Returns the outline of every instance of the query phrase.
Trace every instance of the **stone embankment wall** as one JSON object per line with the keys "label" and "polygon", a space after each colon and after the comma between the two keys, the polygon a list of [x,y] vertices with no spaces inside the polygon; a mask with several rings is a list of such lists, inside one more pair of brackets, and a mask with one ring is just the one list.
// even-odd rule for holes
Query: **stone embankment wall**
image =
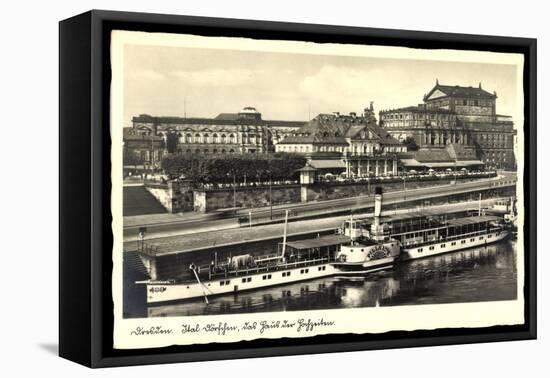
{"label": "stone embankment wall", "polygon": [[[146,185],[147,189],[159,200],[167,210],[173,213],[188,211],[207,212],[235,207],[246,208],[253,208],[266,207],[270,205],[270,194],[268,186],[246,187],[237,187],[235,191],[231,188],[192,189],[188,182],[172,181],[165,184]],[[376,181],[356,183],[325,182],[304,186],[298,184],[280,185],[272,186],[271,194],[273,205],[278,205],[292,203],[298,203],[304,200],[311,201],[319,201],[360,196],[372,193],[375,186],[382,186],[384,192],[403,190],[404,185],[402,179],[396,178]],[[446,185],[452,182],[453,178],[440,178],[435,176],[415,179],[410,178],[406,179],[406,189],[410,190],[423,187]],[[478,179],[483,177],[475,177],[461,176],[458,181],[463,182]]]}

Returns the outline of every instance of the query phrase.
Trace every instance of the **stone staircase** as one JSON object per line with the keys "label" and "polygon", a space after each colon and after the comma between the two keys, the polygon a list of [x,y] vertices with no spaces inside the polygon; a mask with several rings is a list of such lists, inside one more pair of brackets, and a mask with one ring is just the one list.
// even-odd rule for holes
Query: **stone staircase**
{"label": "stone staircase", "polygon": [[125,186],[123,189],[123,216],[129,216],[153,214],[166,213],[167,211],[155,197],[142,186]]}

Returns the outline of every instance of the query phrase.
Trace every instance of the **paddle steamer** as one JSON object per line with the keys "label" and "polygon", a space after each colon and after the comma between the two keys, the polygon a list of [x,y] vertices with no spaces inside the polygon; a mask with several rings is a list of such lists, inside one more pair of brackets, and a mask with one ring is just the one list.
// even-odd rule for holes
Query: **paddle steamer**
{"label": "paddle steamer", "polygon": [[429,211],[415,214],[403,215],[381,219],[382,195],[381,188],[376,188],[373,220],[351,218],[345,221],[342,228],[334,234],[310,239],[287,241],[288,212],[284,225],[283,240],[275,254],[255,256],[248,254],[232,256],[219,262],[216,254],[209,265],[189,265],[192,279],[140,282],[147,285],[147,302],[151,304],[197,298],[203,298],[207,303],[210,296],[234,293],[338,275],[362,275],[382,270],[391,269],[396,262],[426,257],[494,243],[504,239],[511,233],[501,217],[482,213],[481,202],[477,211],[457,214],[434,214]]}
{"label": "paddle steamer", "polygon": [[255,256],[248,254],[232,256],[220,263],[215,255],[210,265],[199,266],[192,263],[189,267],[194,279],[185,281],[170,280],[164,281],[149,281],[141,282],[147,284],[147,303],[154,303],[183,300],[203,297],[208,304],[208,297],[286,284],[336,275],[352,275],[365,274],[386,269],[391,269],[395,260],[400,255],[400,245],[398,241],[391,238],[385,225],[380,223],[382,200],[381,189],[376,188],[374,221],[368,233],[355,231],[356,223],[351,219],[347,234],[330,235],[321,238],[307,239],[294,242],[287,242],[287,215],[284,228],[283,241],[278,247],[278,254]]}

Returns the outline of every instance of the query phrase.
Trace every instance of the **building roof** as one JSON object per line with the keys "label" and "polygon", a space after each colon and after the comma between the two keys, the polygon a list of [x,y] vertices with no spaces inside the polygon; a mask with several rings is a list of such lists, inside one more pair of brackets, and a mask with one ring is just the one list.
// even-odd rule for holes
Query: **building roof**
{"label": "building roof", "polygon": [[477,157],[473,148],[473,147],[464,148],[466,146],[454,143],[453,143],[446,146],[446,148],[451,158],[458,161],[477,160]]}
{"label": "building roof", "polygon": [[123,139],[126,141],[143,141],[141,140],[149,141],[153,140],[154,141],[164,141],[163,137],[164,136],[151,134],[152,135],[143,135],[136,132],[136,130],[130,127],[127,127],[123,128]]}
{"label": "building roof", "polygon": [[424,148],[419,150],[414,153],[414,159],[422,163],[433,162],[455,162],[451,157],[446,149],[442,148],[436,148],[424,149]]}
{"label": "building roof", "polygon": [[346,139],[364,139],[373,140],[384,145],[400,145],[402,144],[384,129],[376,124],[376,120],[371,108],[370,112],[362,116],[357,116],[353,113],[349,115],[331,114],[322,113],[318,115],[291,135],[279,142],[281,144],[317,144],[348,145]]}
{"label": "building roof", "polygon": [[455,86],[446,85],[442,85],[436,82],[436,84],[429,93],[425,97],[426,101],[432,94],[438,90],[442,92],[445,95],[451,97],[463,97],[480,98],[495,99],[497,96],[488,92],[481,88],[481,82],[479,87],[475,87],[467,86],[469,87],[455,85]]}
{"label": "building roof", "polygon": [[426,113],[430,114],[432,113],[437,114],[435,113],[442,114],[456,114],[449,109],[439,108],[429,108],[424,105],[426,104],[418,104],[420,105],[391,109],[387,109],[380,111],[380,115],[384,115],[392,113]]}
{"label": "building roof", "polygon": [[460,226],[473,224],[487,222],[497,221],[501,219],[497,216],[491,216],[485,215],[487,216],[477,216],[473,217],[459,218],[446,221],[449,226]]}
{"label": "building roof", "polygon": [[424,165],[416,160],[417,159],[411,159],[405,158],[407,159],[400,159],[401,163],[406,167],[424,167]]}
{"label": "building roof", "polygon": [[342,235],[338,234],[328,235],[317,238],[292,241],[287,242],[287,246],[292,248],[301,250],[305,249],[325,247],[328,246],[339,245],[350,241],[349,236]]}
{"label": "building roof", "polygon": [[228,120],[233,121],[239,119],[239,117],[238,113],[220,113],[213,119],[220,120]]}
{"label": "building roof", "polygon": [[484,162],[483,162],[479,160],[465,160],[461,161],[457,161],[456,164],[457,167],[463,167],[479,165],[484,165]]}
{"label": "building roof", "polygon": [[277,144],[322,144],[339,145],[346,146],[348,145],[344,137],[338,137],[327,135],[328,136],[307,135],[303,135],[299,134],[297,135],[288,135],[281,141]]}
{"label": "building roof", "polygon": [[313,168],[318,169],[328,169],[332,168],[345,169],[345,164],[340,160],[311,160],[309,163]]}
{"label": "building roof", "polygon": [[247,118],[240,117],[238,113],[221,113],[213,118],[189,117],[159,116],[154,116],[143,114],[132,118],[132,122],[137,123],[164,124],[170,124],[175,126],[180,125],[249,125],[299,128],[307,123],[304,121],[268,120]]}

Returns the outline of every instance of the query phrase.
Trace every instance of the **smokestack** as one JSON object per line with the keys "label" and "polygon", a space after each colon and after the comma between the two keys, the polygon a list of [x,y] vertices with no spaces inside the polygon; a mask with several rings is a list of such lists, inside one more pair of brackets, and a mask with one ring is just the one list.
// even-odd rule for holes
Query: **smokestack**
{"label": "smokestack", "polygon": [[379,241],[384,241],[384,232],[383,227],[380,223],[381,210],[382,206],[382,187],[375,187],[374,208],[374,220],[371,226],[371,235],[374,240]]}
{"label": "smokestack", "polygon": [[375,198],[374,214],[375,220],[381,216],[382,200],[382,187],[376,187],[375,190]]}

